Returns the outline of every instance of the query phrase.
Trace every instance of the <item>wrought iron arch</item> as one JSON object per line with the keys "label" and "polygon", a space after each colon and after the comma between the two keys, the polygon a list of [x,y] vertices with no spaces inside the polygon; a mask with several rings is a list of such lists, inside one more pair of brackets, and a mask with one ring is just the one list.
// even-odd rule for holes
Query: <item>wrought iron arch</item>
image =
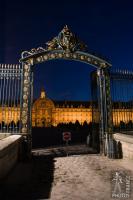
{"label": "wrought iron arch", "polygon": [[32,98],[33,75],[32,67],[36,64],[44,62],[55,59],[60,59],[73,60],[85,63],[91,65],[97,69],[97,82],[99,87],[100,99],[99,97],[100,117],[100,138],[102,144],[105,134],[108,134],[112,132],[112,121],[111,117],[112,115],[110,95],[110,81],[108,72],[108,68],[112,66],[109,62],[102,58],[90,53],[87,49],[87,46],[77,38],[77,36],[71,32],[69,28],[66,25],[59,34],[50,41],[47,42],[45,48],[41,47],[27,51],[22,52],[20,61],[23,67],[23,88],[22,95],[23,93],[21,111],[22,133],[26,138],[30,138],[31,122],[31,107],[32,101],[31,96]]}
{"label": "wrought iron arch", "polygon": [[38,47],[36,50],[35,48],[30,50],[31,51],[26,51],[22,52],[22,56],[20,60],[20,62],[26,63],[32,66],[32,65],[36,64],[50,60],[55,59],[65,59],[74,60],[86,63],[91,65],[97,68],[106,68],[111,66],[111,64],[104,59],[96,55],[89,53],[89,51],[87,49],[87,45],[86,45],[82,42],[69,30],[67,26],[65,26],[62,31],[58,34],[58,36],[53,38],[52,40],[47,42],[45,48],[41,47]]}

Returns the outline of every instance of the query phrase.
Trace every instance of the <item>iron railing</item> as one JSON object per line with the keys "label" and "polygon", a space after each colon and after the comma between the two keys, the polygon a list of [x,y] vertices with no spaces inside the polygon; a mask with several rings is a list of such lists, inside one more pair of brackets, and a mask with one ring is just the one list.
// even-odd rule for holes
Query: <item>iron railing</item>
{"label": "iron railing", "polygon": [[21,99],[22,93],[21,95],[22,89],[22,70],[21,66],[17,64],[18,65],[4,64],[0,64],[0,133],[20,133],[21,131],[20,113],[21,105]]}

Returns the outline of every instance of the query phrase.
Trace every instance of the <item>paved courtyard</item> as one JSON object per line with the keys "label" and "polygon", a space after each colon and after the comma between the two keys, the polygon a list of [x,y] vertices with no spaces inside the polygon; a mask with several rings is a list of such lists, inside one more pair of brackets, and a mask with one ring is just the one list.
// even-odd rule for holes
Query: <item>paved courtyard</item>
{"label": "paved courtyard", "polygon": [[[110,173],[114,170],[119,171],[124,171],[130,173],[130,177],[133,178],[133,161],[129,161],[125,159],[121,160],[111,160],[96,154],[74,155],[63,157],[55,157],[48,155],[48,150],[41,150],[39,151],[33,151],[33,160],[29,163],[21,163],[16,167],[14,171],[6,180],[1,187],[1,194],[3,194],[0,199],[22,199],[26,200],[35,199],[40,199],[63,200],[111,200],[112,173]],[[131,184],[131,192],[133,193],[133,187]],[[132,199],[131,197],[127,199]]]}

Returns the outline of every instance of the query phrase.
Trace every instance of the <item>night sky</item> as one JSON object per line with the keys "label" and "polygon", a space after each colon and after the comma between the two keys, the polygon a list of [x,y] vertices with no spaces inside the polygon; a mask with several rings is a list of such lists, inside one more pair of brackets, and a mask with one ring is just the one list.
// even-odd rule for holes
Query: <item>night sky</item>
{"label": "night sky", "polygon": [[[21,51],[28,50],[41,46],[45,47],[45,43],[58,34],[66,23],[70,27],[71,31],[77,34],[79,38],[87,44],[89,49],[108,58],[112,64],[112,69],[127,69],[132,70],[133,66],[132,56],[133,52],[133,1],[119,1],[113,0],[109,1],[95,0],[91,1],[87,0],[66,0],[68,1],[60,0],[43,0],[31,1],[29,0],[17,1],[4,0],[3,4],[1,0],[0,11],[0,63],[9,63],[13,64],[19,62]],[[81,63],[73,61],[54,60],[35,66],[34,71],[34,96],[37,97],[41,88],[44,87],[49,97],[53,99],[64,100],[64,99],[75,100],[88,100],[90,97],[90,72],[95,69],[91,66]]]}

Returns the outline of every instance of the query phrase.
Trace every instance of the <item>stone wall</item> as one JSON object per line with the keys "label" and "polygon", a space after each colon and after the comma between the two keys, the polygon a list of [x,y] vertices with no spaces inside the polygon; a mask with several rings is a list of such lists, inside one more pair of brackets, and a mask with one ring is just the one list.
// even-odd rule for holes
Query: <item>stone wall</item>
{"label": "stone wall", "polygon": [[19,151],[21,143],[22,136],[18,135],[12,135],[10,136],[0,140],[0,179],[4,178],[14,166],[16,163],[18,159]]}
{"label": "stone wall", "polygon": [[122,146],[123,159],[124,158],[126,158],[133,159],[133,136],[131,135],[129,135],[117,133],[113,135],[115,136],[114,137],[116,141],[120,141]]}

